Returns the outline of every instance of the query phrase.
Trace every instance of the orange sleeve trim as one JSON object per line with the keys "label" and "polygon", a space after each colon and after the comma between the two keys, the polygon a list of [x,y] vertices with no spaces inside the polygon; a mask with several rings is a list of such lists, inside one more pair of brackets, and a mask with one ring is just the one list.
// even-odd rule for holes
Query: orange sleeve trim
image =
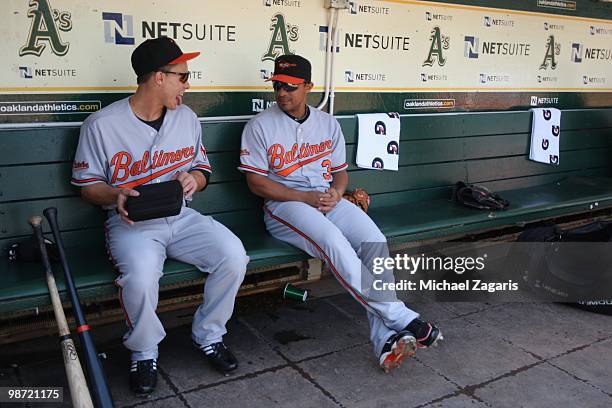
{"label": "orange sleeve trim", "polygon": [[348,167],[348,165],[349,164],[345,163],[341,165],[336,167],[332,167],[331,170],[333,172],[342,170]]}
{"label": "orange sleeve trim", "polygon": [[262,174],[267,175],[270,173],[266,170],[265,170],[254,167],[244,164],[240,164],[238,168],[244,170],[256,172]]}
{"label": "orange sleeve trim", "polygon": [[200,169],[205,170],[212,173],[212,167],[208,165],[200,164],[194,166],[194,169]]}
{"label": "orange sleeve trim", "polygon": [[98,181],[102,182],[106,182],[106,180],[104,179],[95,178],[81,179],[71,178],[71,182],[74,183],[79,184],[83,184]]}

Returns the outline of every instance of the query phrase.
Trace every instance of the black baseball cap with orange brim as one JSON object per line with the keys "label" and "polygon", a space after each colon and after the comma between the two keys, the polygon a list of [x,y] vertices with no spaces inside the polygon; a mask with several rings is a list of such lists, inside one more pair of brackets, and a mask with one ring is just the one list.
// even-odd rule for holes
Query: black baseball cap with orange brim
{"label": "black baseball cap with orange brim", "polygon": [[174,40],[168,37],[163,36],[153,39],[149,39],[141,43],[133,52],[131,58],[132,66],[137,76],[139,77],[167,65],[173,65],[188,61],[200,55],[200,52],[183,53]]}
{"label": "black baseball cap with orange brim", "polygon": [[295,85],[303,83],[311,83],[311,63],[305,58],[298,55],[283,55],[276,58],[273,75],[265,81],[278,81]]}

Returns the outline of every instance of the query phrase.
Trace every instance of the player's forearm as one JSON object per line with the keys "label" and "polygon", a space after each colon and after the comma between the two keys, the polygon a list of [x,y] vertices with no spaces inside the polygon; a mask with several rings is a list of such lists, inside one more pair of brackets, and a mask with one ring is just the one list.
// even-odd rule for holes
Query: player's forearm
{"label": "player's forearm", "polygon": [[119,188],[113,187],[105,183],[97,183],[92,185],[81,187],[81,194],[82,198],[91,203],[97,205],[101,205],[106,206],[115,204],[117,201],[117,197],[119,194]]}
{"label": "player's forearm", "polygon": [[348,174],[346,170],[345,170],[333,173],[333,180],[331,184],[331,187],[338,191],[340,196],[342,196],[346,190],[348,183]]}
{"label": "player's forearm", "polygon": [[304,192],[287,187],[282,184],[272,180],[270,180],[266,177],[250,173],[247,176],[247,183],[251,191],[255,194],[266,199],[277,201],[305,201],[305,192]]}

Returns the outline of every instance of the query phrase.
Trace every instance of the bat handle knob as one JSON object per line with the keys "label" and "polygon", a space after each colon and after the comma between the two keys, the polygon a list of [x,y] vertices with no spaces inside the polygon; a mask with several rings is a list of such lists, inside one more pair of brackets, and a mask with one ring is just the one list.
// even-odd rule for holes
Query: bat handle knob
{"label": "bat handle knob", "polygon": [[49,219],[50,217],[54,219],[56,218],[57,214],[57,208],[55,207],[49,207],[43,210],[43,214]]}
{"label": "bat handle knob", "polygon": [[42,217],[37,215],[38,216],[32,216],[29,220],[29,224],[34,227],[37,227],[41,225],[42,221]]}

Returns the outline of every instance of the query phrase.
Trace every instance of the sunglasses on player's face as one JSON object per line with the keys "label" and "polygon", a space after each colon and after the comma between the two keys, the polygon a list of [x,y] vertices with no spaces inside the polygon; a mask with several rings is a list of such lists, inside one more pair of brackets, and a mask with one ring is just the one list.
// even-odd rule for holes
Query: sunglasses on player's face
{"label": "sunglasses on player's face", "polygon": [[279,81],[273,81],[272,85],[275,92],[277,92],[281,89],[282,89],[287,92],[292,92],[298,89],[299,85],[300,84],[291,84]]}
{"label": "sunglasses on player's face", "polygon": [[190,72],[183,72],[165,71],[159,71],[167,74],[171,74],[178,75],[179,77],[179,81],[182,83],[186,83],[188,80],[190,76]]}

